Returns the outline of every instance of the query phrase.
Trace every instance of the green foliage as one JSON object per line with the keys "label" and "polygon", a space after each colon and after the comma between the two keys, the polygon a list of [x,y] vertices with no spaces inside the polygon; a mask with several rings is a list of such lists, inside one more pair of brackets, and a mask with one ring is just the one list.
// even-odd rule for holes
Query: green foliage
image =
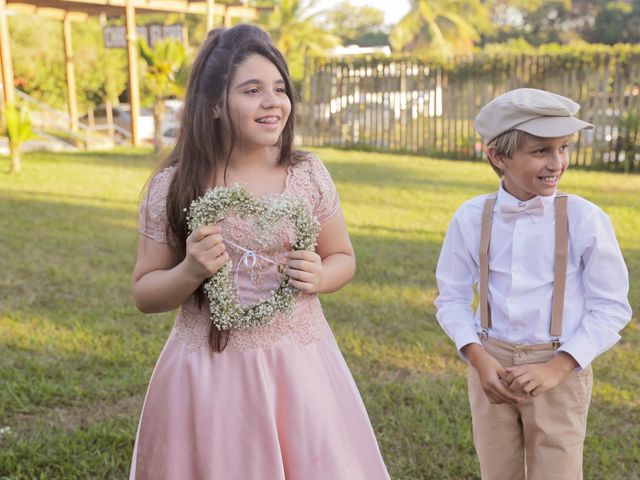
{"label": "green foliage", "polygon": [[184,45],[176,40],[170,39],[165,39],[160,41],[155,44],[152,50],[144,39],[139,39],[139,51],[142,58],[146,64],[146,77],[149,79],[152,92],[156,101],[164,99],[175,94],[176,76],[179,71],[183,66],[186,58]]}
{"label": "green foliage", "polygon": [[163,145],[162,122],[164,115],[164,100],[172,95],[177,95],[184,92],[183,81],[186,77],[184,69],[186,56],[184,45],[173,39],[165,39],[156,43],[152,50],[144,39],[139,39],[139,53],[146,64],[145,77],[147,81],[147,86],[150,90],[153,109],[156,153],[160,151]]}
{"label": "green foliage", "polygon": [[[127,478],[136,427],[149,377],[173,323],[173,313],[144,316],[135,310],[129,294],[137,236],[137,209],[140,191],[156,160],[148,150],[124,150],[71,154],[28,154],[30,168],[18,177],[0,176],[0,273],[0,456],[0,478],[105,479]],[[455,209],[469,197],[496,190],[498,181],[492,170],[481,162],[447,161],[419,157],[323,149],[318,151],[336,182],[359,266],[353,282],[334,294],[321,296],[322,305],[363,397],[392,479],[479,479],[479,470],[473,446],[465,378],[467,369],[437,323],[433,303],[437,290],[434,272],[444,233]],[[632,479],[640,469],[640,322],[640,203],[640,176],[568,170],[563,179],[562,190],[581,195],[601,206],[611,218],[631,275],[630,301],[635,314],[620,343],[594,361],[595,380],[584,454],[585,479]]]}
{"label": "green foliage", "polygon": [[635,43],[640,42],[640,2],[636,2],[636,9],[627,3],[619,2],[608,2],[598,13],[595,19],[595,23],[593,29],[588,36],[591,41],[608,44],[612,45],[616,43]]}
{"label": "green foliage", "polygon": [[621,117],[619,123],[619,127],[621,134],[618,138],[616,149],[625,153],[624,167],[624,171],[627,172],[634,170],[634,166],[640,158],[640,114],[628,114]]}
{"label": "green foliage", "polygon": [[578,5],[586,2],[573,2],[569,0],[522,0],[508,1],[498,0],[493,3],[492,10],[492,16],[495,20],[494,28],[483,32],[483,43],[498,43],[507,41],[511,39],[522,39],[531,44],[536,45],[555,42],[564,43],[575,40],[580,37],[585,26],[591,22],[590,9],[586,11]]}
{"label": "green foliage", "polygon": [[20,109],[13,105],[7,105],[5,108],[5,130],[4,134],[8,137],[12,149],[14,148],[18,149],[22,143],[30,139],[33,135],[32,124],[28,110],[24,106]]}
{"label": "green foliage", "polygon": [[621,67],[640,58],[640,44],[617,44],[613,46],[598,44],[588,44],[584,42],[576,42],[570,45],[548,44],[537,47],[529,44],[523,38],[504,43],[490,44],[474,49],[474,55],[463,55],[451,57],[446,57],[434,51],[426,51],[414,53],[396,53],[390,56],[380,54],[343,58],[324,56],[313,57],[314,69],[320,68],[324,65],[333,64],[355,67],[365,67],[373,64],[385,66],[402,62],[411,62],[444,68],[446,72],[455,73],[460,76],[466,73],[470,75],[493,72],[497,74],[508,72],[512,65],[513,59],[524,54],[534,56],[548,56],[545,68],[570,68],[577,65],[588,64],[606,55],[614,58]]}
{"label": "green foliage", "polygon": [[412,0],[412,8],[400,21],[390,33],[389,40],[394,50],[420,53],[434,50],[445,56],[470,53],[474,44],[480,40],[477,29],[469,19],[476,18],[479,23],[483,23],[489,14],[484,5],[478,0],[460,0],[456,1],[438,0]]}
{"label": "green foliage", "polygon": [[370,6],[358,6],[353,4],[348,0],[343,0],[330,9],[326,10],[323,15],[322,23],[327,30],[342,39],[342,43],[346,45],[352,44],[356,44],[360,46],[375,46],[386,45],[388,42],[388,36],[387,29],[384,23],[384,11]]}
{"label": "green foliage", "polygon": [[[9,17],[9,23],[15,74],[19,88],[38,99],[56,108],[66,110],[67,101],[66,96],[67,92],[62,29],[62,22],[35,16],[16,15]],[[127,74],[126,51],[119,49],[106,49],[103,45],[101,27],[96,18],[90,18],[86,22],[72,22],[72,37],[76,78],[77,103],[81,111],[109,100],[115,102],[117,98],[126,88]]]}
{"label": "green foliage", "polygon": [[315,4],[314,0],[280,0],[276,5],[274,10],[267,20],[267,28],[275,44],[287,60],[292,78],[297,81],[303,78],[304,70],[304,60],[306,54],[322,54],[326,49],[340,45],[341,41],[337,36],[314,24],[311,10]]}

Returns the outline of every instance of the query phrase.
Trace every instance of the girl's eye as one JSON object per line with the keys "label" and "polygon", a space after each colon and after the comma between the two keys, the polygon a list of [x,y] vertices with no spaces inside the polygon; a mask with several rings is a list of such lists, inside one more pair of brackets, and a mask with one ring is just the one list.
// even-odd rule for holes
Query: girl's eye
{"label": "girl's eye", "polygon": [[535,150],[533,153],[538,155],[545,154],[547,152],[547,148],[540,148],[542,149]]}
{"label": "girl's eye", "polygon": [[245,93],[248,94],[256,94],[258,93],[258,89],[256,88],[251,88],[253,89],[246,90]]}
{"label": "girl's eye", "polygon": [[282,87],[278,87],[276,90],[277,93],[286,93],[286,88]]}
{"label": "girl's eye", "polygon": [[562,150],[563,152],[567,150],[568,150],[568,144],[564,144],[561,148],[561,152]]}

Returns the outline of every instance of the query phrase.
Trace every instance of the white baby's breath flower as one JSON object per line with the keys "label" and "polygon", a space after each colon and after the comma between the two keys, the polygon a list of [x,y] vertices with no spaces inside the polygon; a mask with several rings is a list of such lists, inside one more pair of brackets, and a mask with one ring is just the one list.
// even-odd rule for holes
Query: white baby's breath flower
{"label": "white baby's breath flower", "polygon": [[[208,191],[201,197],[191,203],[187,219],[190,232],[203,225],[211,225],[220,221],[231,211],[243,218],[252,217],[256,218],[255,224],[259,233],[266,234],[271,226],[285,218],[291,220],[296,238],[293,246],[294,250],[314,250],[320,224],[311,213],[303,200],[295,197],[281,196],[258,201],[250,192],[235,183],[232,187],[217,187]],[[299,291],[288,284],[288,276],[283,278],[278,288],[266,299],[250,306],[241,306],[231,272],[231,260],[205,283],[204,289],[209,299],[212,323],[219,330],[228,330],[232,328],[249,328],[269,324],[278,313],[291,313]]]}

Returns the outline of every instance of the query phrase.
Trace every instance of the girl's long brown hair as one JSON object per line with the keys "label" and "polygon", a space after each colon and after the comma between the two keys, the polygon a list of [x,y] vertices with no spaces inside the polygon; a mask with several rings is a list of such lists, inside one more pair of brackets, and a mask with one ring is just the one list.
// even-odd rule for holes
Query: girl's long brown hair
{"label": "girl's long brown hair", "polygon": [[[229,29],[215,29],[209,33],[193,65],[189,80],[183,108],[181,126],[175,147],[158,169],[174,165],[175,171],[167,194],[168,238],[182,259],[186,253],[186,239],[189,233],[185,211],[193,200],[203,195],[215,182],[214,172],[219,165],[225,165],[225,171],[236,140],[236,134],[230,124],[228,106],[228,87],[237,69],[249,56],[259,54],[275,64],[285,82],[287,95],[291,103],[291,111],[278,143],[279,151],[278,164],[288,164],[294,161],[293,148],[295,115],[295,94],[285,59],[273,44],[267,33],[257,27],[248,25],[239,25]],[[228,331],[218,331],[212,324],[210,329],[209,342],[213,351],[220,352],[225,348],[228,341]],[[206,304],[206,296],[202,284],[194,294],[201,309]],[[214,111],[216,107],[221,114],[214,119]]]}

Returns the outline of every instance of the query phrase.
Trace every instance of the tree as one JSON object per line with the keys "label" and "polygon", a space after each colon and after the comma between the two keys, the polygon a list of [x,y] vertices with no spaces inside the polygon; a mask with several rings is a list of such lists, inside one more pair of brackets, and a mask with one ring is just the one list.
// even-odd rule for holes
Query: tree
{"label": "tree", "polygon": [[[16,79],[21,83],[20,88],[30,95],[55,108],[66,110],[67,102],[67,94],[64,52],[62,38],[62,25],[60,21],[36,16],[16,15],[9,18],[9,23]],[[84,22],[72,22],[72,35],[76,76],[77,103],[81,112],[90,106],[105,102],[110,97],[113,101],[126,87],[126,54],[124,50],[116,49],[106,49],[103,44],[101,27],[96,19],[91,18]]]}
{"label": "tree", "polygon": [[598,13],[595,19],[593,30],[589,33],[589,39],[594,42],[599,43],[603,43],[612,45],[616,43],[635,43],[640,42],[640,1],[636,0],[634,6],[621,2],[608,2]]}
{"label": "tree", "polygon": [[185,50],[182,44],[172,39],[167,39],[157,42],[152,50],[142,38],[139,42],[139,51],[147,66],[146,76],[149,81],[154,102],[153,111],[155,135],[155,151],[159,152],[162,148],[162,122],[164,115],[164,101],[176,92],[176,75],[185,62]]}
{"label": "tree", "polygon": [[384,12],[376,8],[369,6],[357,6],[353,4],[348,0],[343,0],[331,9],[326,10],[323,16],[323,23],[330,32],[341,38],[344,45],[355,44],[362,46],[373,46],[386,45],[388,42],[388,28],[384,22]]}
{"label": "tree", "polygon": [[303,78],[304,60],[305,55],[309,53],[316,54],[322,54],[326,49],[335,47],[341,44],[340,40],[337,36],[318,26],[313,22],[310,10],[314,5],[314,0],[307,1],[303,0],[280,0],[275,6],[273,13],[268,18],[268,30],[275,44],[287,60],[293,80],[299,80]]}
{"label": "tree", "polygon": [[[534,46],[552,42],[564,44],[580,39],[600,43],[605,38],[613,39],[619,37],[632,41],[634,29],[633,25],[627,26],[627,17],[624,11],[631,12],[630,2],[622,3],[608,2],[601,0],[495,0],[492,4],[491,15],[495,23],[494,28],[483,36],[483,43],[502,42],[512,39],[523,39]],[[635,0],[635,4],[640,4],[639,0]]]}
{"label": "tree", "polygon": [[32,125],[28,111],[25,107],[19,109],[14,105],[7,104],[5,111],[5,125],[6,123],[5,134],[9,140],[10,153],[11,159],[11,173],[18,173],[21,168],[20,148],[22,143],[30,139],[33,135]]}
{"label": "tree", "polygon": [[397,51],[404,50],[418,53],[431,52],[447,55],[462,53],[471,53],[474,45],[480,38],[478,31],[472,22],[483,23],[488,14],[487,10],[479,0],[411,0],[413,8],[399,22],[390,33],[389,38],[392,47]]}

